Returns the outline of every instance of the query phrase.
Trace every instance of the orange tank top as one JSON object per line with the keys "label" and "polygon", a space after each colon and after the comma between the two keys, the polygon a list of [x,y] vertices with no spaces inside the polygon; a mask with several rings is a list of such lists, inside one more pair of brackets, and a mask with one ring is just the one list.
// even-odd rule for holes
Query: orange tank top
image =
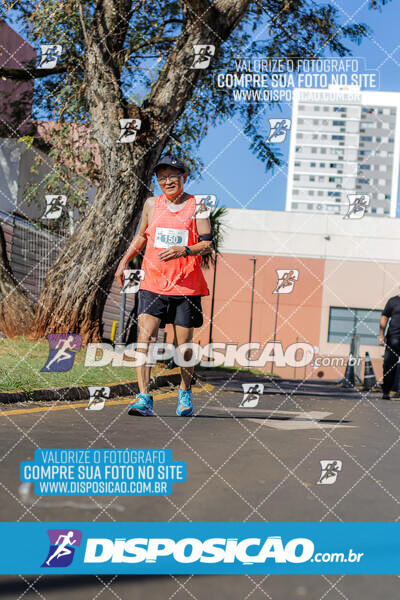
{"label": "orange tank top", "polygon": [[162,251],[170,246],[190,246],[198,243],[198,237],[195,215],[196,202],[194,196],[190,196],[182,208],[176,212],[169,211],[165,196],[154,197],[154,210],[151,222],[146,229],[145,234],[147,241],[142,267],[145,274],[140,286],[141,289],[164,295],[209,295],[209,290],[201,269],[201,256],[190,256],[177,258],[166,261],[161,261],[158,256]]}

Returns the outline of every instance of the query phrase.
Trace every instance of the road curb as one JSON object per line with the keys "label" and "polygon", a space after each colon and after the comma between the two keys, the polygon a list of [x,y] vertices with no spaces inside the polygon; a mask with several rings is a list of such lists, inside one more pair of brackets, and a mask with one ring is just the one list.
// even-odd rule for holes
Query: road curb
{"label": "road curb", "polygon": [[[43,389],[36,389],[28,391],[8,392],[0,392],[0,404],[9,404],[21,402],[32,401],[36,402],[43,401],[77,401],[87,399],[90,397],[88,386],[71,387]],[[138,392],[138,382],[135,381],[104,385],[110,388],[110,398],[125,395],[136,395]],[[169,373],[171,374],[152,377],[150,389],[156,389],[169,384],[175,385],[180,383],[180,373]]]}

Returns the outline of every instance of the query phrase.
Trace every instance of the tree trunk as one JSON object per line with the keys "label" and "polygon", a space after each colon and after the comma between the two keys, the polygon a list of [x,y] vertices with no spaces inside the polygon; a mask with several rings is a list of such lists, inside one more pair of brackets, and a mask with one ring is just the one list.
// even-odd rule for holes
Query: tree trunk
{"label": "tree trunk", "polygon": [[34,305],[27,296],[12,273],[6,251],[6,245],[3,230],[0,224],[0,329],[6,337],[12,337],[27,334],[30,328],[34,314]]}
{"label": "tree trunk", "polygon": [[[95,199],[84,220],[65,245],[57,260],[49,270],[40,298],[32,332],[33,337],[40,337],[48,333],[80,333],[84,343],[101,340],[102,334],[102,316],[103,308],[118,263],[134,235],[144,202],[150,191],[149,185],[155,165],[177,120],[182,113],[200,76],[200,71],[191,67],[193,56],[193,45],[204,39],[218,48],[237,23],[251,0],[216,0],[212,7],[204,0],[186,0],[185,4],[189,7],[187,22],[147,100],[141,108],[125,105],[120,86],[120,70],[118,59],[121,55],[125,32],[121,30],[122,12],[130,10],[131,2],[127,0],[104,0],[97,6],[86,41],[84,89],[90,114],[94,135],[99,146],[103,177]],[[142,125],[133,144],[117,143],[120,131],[120,118],[141,118]]]}

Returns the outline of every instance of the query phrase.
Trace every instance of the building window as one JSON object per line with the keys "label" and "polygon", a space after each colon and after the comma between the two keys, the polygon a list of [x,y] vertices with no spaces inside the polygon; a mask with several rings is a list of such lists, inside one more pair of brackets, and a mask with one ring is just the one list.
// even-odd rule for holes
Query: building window
{"label": "building window", "polygon": [[299,107],[299,111],[304,111],[306,107],[305,106],[305,105],[300,104]]}
{"label": "building window", "polygon": [[316,105],[314,107],[314,111],[320,111],[320,106]]}
{"label": "building window", "polygon": [[315,176],[309,176],[309,181],[315,181]]}
{"label": "building window", "polygon": [[293,189],[293,195],[299,195],[299,190],[297,189]]}
{"label": "building window", "polygon": [[298,203],[294,203],[296,202],[292,203],[292,208],[297,209],[298,207]]}
{"label": "building window", "polygon": [[321,168],[324,168],[325,167],[325,163],[323,162],[321,162],[320,165]]}
{"label": "building window", "polygon": [[326,154],[326,150],[327,152],[326,148],[321,147],[321,149],[320,153],[322,154]]}
{"label": "building window", "polygon": [[298,121],[299,124],[304,124],[304,119],[303,118],[299,118]]}
{"label": "building window", "polygon": [[311,162],[310,165],[310,167],[316,167],[316,163],[315,162]]}
{"label": "building window", "polygon": [[294,166],[299,167],[301,166],[301,162],[300,161],[296,161],[294,164]]}
{"label": "building window", "polygon": [[369,170],[371,169],[371,165],[367,164],[362,164],[361,166],[360,164],[360,169],[363,170]]}
{"label": "building window", "polygon": [[359,337],[360,345],[371,345],[378,346],[379,324],[381,314],[381,310],[371,310],[352,308],[348,308],[330,307],[329,316],[328,342],[350,344],[352,335],[357,333]]}
{"label": "building window", "polygon": [[337,168],[337,163],[330,163],[330,168]]}
{"label": "building window", "polygon": [[367,141],[372,142],[372,136],[362,136],[360,137],[361,141]]}
{"label": "building window", "polygon": [[[342,135],[332,135],[332,140],[344,140],[344,136]],[[371,139],[372,141],[372,138]]]}
{"label": "building window", "polygon": [[314,196],[314,191],[313,190],[309,190],[308,193],[309,196]]}
{"label": "building window", "polygon": [[293,179],[295,180],[293,181],[299,181],[300,179],[300,175],[295,174]]}
{"label": "building window", "polygon": [[343,126],[345,125],[345,121],[339,120],[333,120],[333,126]]}
{"label": "building window", "polygon": [[295,152],[296,151],[298,153],[300,153],[302,151],[302,147],[300,146],[296,146]]}
{"label": "building window", "polygon": [[301,133],[297,133],[297,138],[299,139],[303,139],[303,134]]}
{"label": "building window", "polygon": [[313,119],[313,121],[312,121],[314,125],[318,125],[319,124],[319,120],[317,119]]}

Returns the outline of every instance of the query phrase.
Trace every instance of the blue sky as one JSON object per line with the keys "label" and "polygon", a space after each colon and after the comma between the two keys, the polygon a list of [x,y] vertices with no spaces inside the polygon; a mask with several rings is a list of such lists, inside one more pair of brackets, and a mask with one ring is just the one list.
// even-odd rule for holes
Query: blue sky
{"label": "blue sky", "polygon": [[[286,160],[286,166],[266,172],[263,164],[250,152],[247,137],[240,132],[240,125],[237,119],[233,123],[229,122],[212,130],[201,144],[199,153],[206,167],[203,178],[191,184],[188,190],[192,193],[215,193],[219,203],[231,207],[245,207],[255,209],[284,210],[286,193],[287,164],[289,144],[289,140],[278,146]],[[365,59],[368,70],[379,70],[380,91],[400,91],[400,47],[399,36],[400,10],[397,1],[391,2],[380,11],[368,9],[368,3],[361,0],[340,0],[331,3],[338,8],[342,16],[342,23],[366,23],[372,30],[372,34],[359,45],[348,43],[344,44],[350,48],[353,56]],[[290,116],[292,106],[285,105],[281,113],[273,111],[266,116]]]}
{"label": "blue sky", "polygon": [[[222,125],[212,129],[200,145],[199,154],[206,167],[199,177],[188,182],[187,191],[196,194],[215,194],[219,204],[235,208],[245,207],[255,209],[284,210],[286,193],[287,166],[289,138],[277,147],[283,156],[285,163],[282,167],[266,172],[264,164],[251,153],[248,139],[242,131],[239,119],[235,118]],[[340,11],[342,24],[364,23],[370,27],[373,32],[360,45],[345,43],[350,49],[353,56],[364,60],[368,71],[379,71],[379,90],[384,91],[400,91],[400,45],[398,37],[398,25],[400,21],[400,11],[398,3],[394,0],[380,10],[372,10],[368,8],[369,0],[330,0],[332,4]],[[266,126],[265,135],[268,136],[267,118],[280,116],[291,117],[291,104],[282,104],[282,111],[275,109],[266,111]],[[18,32],[18,22],[10,23]]]}

